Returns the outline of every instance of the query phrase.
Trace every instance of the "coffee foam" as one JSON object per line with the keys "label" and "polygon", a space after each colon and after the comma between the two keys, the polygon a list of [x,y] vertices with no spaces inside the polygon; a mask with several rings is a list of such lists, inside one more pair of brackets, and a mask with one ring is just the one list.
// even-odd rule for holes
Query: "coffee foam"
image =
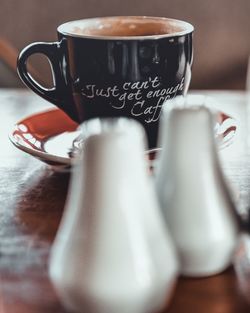
{"label": "coffee foam", "polygon": [[164,18],[138,17],[106,17],[104,18],[95,18],[69,22],[59,26],[58,31],[69,35],[83,37],[121,37],[121,39],[125,37],[151,36],[166,35],[179,35],[179,34],[191,32],[194,28],[190,24],[182,21],[171,19]]}

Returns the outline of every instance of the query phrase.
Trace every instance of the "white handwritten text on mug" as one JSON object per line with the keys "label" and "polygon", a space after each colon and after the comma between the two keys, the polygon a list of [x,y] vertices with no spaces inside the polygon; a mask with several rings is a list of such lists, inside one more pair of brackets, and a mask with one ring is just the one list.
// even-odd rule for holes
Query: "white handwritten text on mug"
{"label": "white handwritten text on mug", "polygon": [[[131,115],[136,117],[143,116],[146,123],[156,122],[159,119],[163,103],[167,100],[171,98],[175,97],[178,91],[182,91],[184,87],[184,78],[182,78],[181,82],[172,87],[166,88],[160,88],[161,83],[159,77],[150,78],[146,81],[128,82],[124,82],[120,90],[117,85],[111,86],[104,88],[98,88],[95,84],[91,84],[87,85],[81,89],[81,92],[84,97],[91,99],[98,97],[107,98],[117,98],[117,103],[112,105],[113,108],[119,110],[124,108],[130,106]],[[150,105],[146,104],[148,98],[150,102]],[[153,99],[156,99],[155,103],[152,105]]]}

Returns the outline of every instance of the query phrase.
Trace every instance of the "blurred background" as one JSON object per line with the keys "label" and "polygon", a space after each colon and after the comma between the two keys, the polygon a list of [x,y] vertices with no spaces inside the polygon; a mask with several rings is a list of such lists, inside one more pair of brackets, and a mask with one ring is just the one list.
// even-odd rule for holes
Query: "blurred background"
{"label": "blurred background", "polygon": [[[17,76],[15,70],[16,54],[29,43],[36,41],[56,41],[56,27],[66,21],[90,17],[118,15],[138,15],[161,16],[186,20],[195,26],[194,41],[194,56],[193,73],[191,89],[244,89],[248,56],[250,52],[250,0],[206,0],[122,0],[35,0],[25,0],[21,1],[11,0],[1,0],[0,11],[0,87],[24,87]],[[45,58],[35,55],[31,61],[33,72],[47,82],[51,81],[49,66]]]}

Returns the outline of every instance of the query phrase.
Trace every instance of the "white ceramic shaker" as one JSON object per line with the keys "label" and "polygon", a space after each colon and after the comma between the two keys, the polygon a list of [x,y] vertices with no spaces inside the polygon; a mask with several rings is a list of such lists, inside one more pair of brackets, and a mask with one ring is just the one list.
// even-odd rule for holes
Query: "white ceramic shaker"
{"label": "white ceramic shaker", "polygon": [[163,147],[156,171],[156,188],[159,200],[171,235],[176,246],[180,262],[180,271],[183,275],[196,277],[213,275],[222,271],[230,265],[238,236],[238,223],[234,212],[234,208],[219,162],[214,133],[214,119],[212,113],[206,108],[202,106],[190,107],[181,107],[175,108],[171,105],[171,111],[165,106],[160,127],[159,144]]}
{"label": "white ceramic shaker", "polygon": [[49,272],[52,281],[59,296],[66,307],[74,312],[103,313],[135,313],[154,312],[161,309],[169,300],[175,284],[177,272],[177,263],[173,246],[162,219],[153,185],[148,173],[147,162],[145,158],[144,133],[142,128],[137,122],[124,118],[117,119],[95,119],[84,124],[83,131],[85,135],[82,159],[76,161],[73,173],[64,215],[52,249]]}

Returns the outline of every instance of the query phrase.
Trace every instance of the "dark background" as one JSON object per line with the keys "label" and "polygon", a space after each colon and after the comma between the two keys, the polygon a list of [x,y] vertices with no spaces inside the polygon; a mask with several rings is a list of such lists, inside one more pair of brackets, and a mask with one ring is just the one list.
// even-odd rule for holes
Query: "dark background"
{"label": "dark background", "polygon": [[[244,89],[248,55],[250,51],[250,0],[244,0],[153,0],[109,0],[103,1],[97,0],[0,0],[0,37],[5,38],[18,50],[30,43],[36,41],[56,41],[56,29],[58,25],[66,21],[89,17],[115,15],[139,15],[162,16],[182,19],[190,22],[195,26],[194,41],[195,47],[193,73],[191,88],[200,89]],[[0,64],[0,86],[5,87],[23,86],[20,82],[15,73],[11,73],[9,68],[4,65],[2,60]],[[45,81],[49,81],[49,69],[47,63],[39,57],[34,57],[33,64],[35,68]]]}

